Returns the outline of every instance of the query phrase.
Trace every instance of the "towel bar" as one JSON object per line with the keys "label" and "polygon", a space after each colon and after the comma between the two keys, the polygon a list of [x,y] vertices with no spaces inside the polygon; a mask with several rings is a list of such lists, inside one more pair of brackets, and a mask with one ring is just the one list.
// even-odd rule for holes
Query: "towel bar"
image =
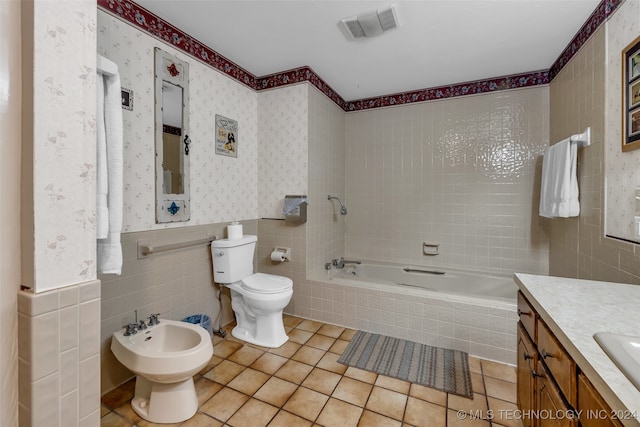
{"label": "towel bar", "polygon": [[575,143],[577,143],[579,147],[586,147],[590,145],[590,127],[587,127],[585,131],[583,133],[579,134],[572,135],[570,138],[570,142]]}
{"label": "towel bar", "polygon": [[188,247],[200,245],[204,244],[208,244],[214,240],[216,240],[216,236],[211,236],[206,238],[195,240],[171,244],[156,246],[150,246],[147,240],[137,240],[137,258],[140,259],[145,258],[150,255],[168,251],[180,249]]}

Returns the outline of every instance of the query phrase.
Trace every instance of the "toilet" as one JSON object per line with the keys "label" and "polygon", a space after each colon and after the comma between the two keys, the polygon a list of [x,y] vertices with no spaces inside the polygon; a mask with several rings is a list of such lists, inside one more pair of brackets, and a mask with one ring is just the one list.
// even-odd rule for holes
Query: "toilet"
{"label": "toilet", "polygon": [[184,421],[195,415],[198,407],[198,399],[194,383],[193,376],[208,364],[213,354],[213,348],[211,338],[207,330],[198,325],[171,320],[161,319],[159,323],[142,330],[134,330],[133,334],[121,330],[114,333],[111,342],[111,349],[116,358],[137,376],[134,396],[131,402],[132,409],[142,418],[153,423],[176,423]]}
{"label": "toilet", "polygon": [[211,244],[211,249],[213,260],[214,281],[229,288],[231,293],[232,307],[236,317],[237,324],[232,331],[232,335],[241,340],[264,347],[277,348],[289,340],[284,329],[282,312],[291,299],[293,292],[291,279],[281,276],[253,272],[253,262],[257,236],[245,235],[237,239],[226,239],[214,240]]}

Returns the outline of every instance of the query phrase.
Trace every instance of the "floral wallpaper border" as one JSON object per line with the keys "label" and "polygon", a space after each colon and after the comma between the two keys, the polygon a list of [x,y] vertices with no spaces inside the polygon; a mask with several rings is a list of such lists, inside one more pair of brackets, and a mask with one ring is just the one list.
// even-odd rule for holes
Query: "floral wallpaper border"
{"label": "floral wallpaper border", "polygon": [[548,84],[566,64],[602,23],[622,4],[624,0],[602,0],[588,19],[549,70],[541,70],[528,73],[500,77],[433,88],[429,88],[351,101],[346,101],[309,67],[305,66],[261,77],[257,77],[156,15],[130,0],[97,0],[98,7],[122,19],[192,56],[256,91],[275,88],[305,82],[309,82],[345,111],[355,111],[483,93]]}

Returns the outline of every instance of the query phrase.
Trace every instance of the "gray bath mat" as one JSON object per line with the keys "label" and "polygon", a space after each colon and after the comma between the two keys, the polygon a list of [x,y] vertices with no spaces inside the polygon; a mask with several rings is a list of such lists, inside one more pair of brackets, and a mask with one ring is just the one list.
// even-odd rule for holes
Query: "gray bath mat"
{"label": "gray bath mat", "polygon": [[449,393],[471,398],[473,394],[467,353],[459,351],[440,348],[382,335],[365,332],[358,330],[338,360],[342,364],[366,370],[433,388]]}

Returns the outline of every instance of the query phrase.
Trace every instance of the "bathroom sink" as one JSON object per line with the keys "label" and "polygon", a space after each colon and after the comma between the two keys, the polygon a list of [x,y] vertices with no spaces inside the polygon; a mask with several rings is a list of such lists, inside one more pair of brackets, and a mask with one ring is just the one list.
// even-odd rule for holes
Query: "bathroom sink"
{"label": "bathroom sink", "polygon": [[624,335],[607,332],[597,332],[593,337],[598,343],[609,357],[616,365],[634,385],[640,391],[640,336],[634,336]]}

